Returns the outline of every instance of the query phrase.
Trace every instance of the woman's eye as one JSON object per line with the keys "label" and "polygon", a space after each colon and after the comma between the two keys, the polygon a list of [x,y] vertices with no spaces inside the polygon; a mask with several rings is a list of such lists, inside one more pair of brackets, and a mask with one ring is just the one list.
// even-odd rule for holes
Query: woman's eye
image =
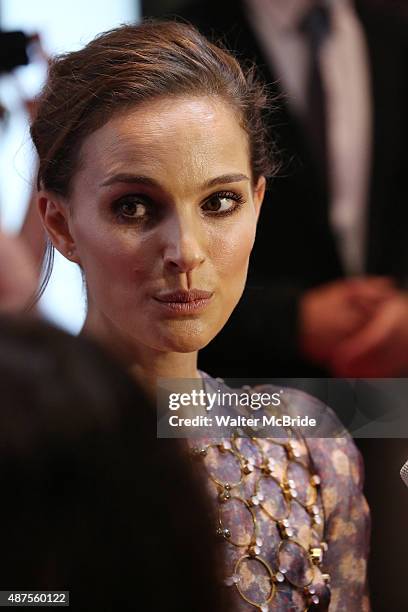
{"label": "woman's eye", "polygon": [[237,208],[242,201],[242,197],[237,194],[231,194],[217,194],[208,199],[202,206],[202,210],[209,213],[217,213],[221,214],[231,212]]}
{"label": "woman's eye", "polygon": [[148,206],[144,203],[140,201],[136,200],[124,200],[126,201],[119,202],[116,207],[116,211],[121,217],[129,219],[143,219],[147,216],[148,212]]}

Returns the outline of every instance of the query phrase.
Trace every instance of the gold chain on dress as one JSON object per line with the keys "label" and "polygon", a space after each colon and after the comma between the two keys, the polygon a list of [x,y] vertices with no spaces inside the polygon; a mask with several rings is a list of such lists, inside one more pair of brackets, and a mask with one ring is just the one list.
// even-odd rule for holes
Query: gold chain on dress
{"label": "gold chain on dress", "polygon": [[[192,448],[193,455],[203,460],[208,474],[215,488],[218,501],[218,524],[217,533],[236,552],[229,555],[233,565],[225,581],[226,586],[235,587],[243,600],[261,612],[285,609],[283,601],[289,590],[291,598],[295,592],[301,610],[327,610],[330,600],[329,575],[322,573],[323,554],[328,549],[324,539],[324,514],[319,490],[320,478],[314,471],[312,459],[306,441],[294,429],[286,429],[286,438],[246,438],[235,435],[228,439],[202,441]],[[290,520],[292,515],[301,517],[303,524],[301,528]],[[271,550],[272,535],[277,533]]]}

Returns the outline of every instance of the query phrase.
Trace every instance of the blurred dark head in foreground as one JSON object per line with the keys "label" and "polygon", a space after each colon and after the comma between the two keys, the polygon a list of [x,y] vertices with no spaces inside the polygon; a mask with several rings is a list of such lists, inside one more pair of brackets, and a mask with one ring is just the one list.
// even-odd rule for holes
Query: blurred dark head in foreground
{"label": "blurred dark head in foreground", "polygon": [[143,601],[143,610],[192,611],[226,609],[218,607],[216,564],[209,510],[198,480],[193,477],[186,452],[176,441],[156,439],[154,409],[118,365],[97,346],[85,339],[72,337],[43,323],[1,319],[0,325],[0,486],[2,501],[0,508],[1,549],[0,586],[1,590],[70,590],[71,609],[110,611],[137,610]]}

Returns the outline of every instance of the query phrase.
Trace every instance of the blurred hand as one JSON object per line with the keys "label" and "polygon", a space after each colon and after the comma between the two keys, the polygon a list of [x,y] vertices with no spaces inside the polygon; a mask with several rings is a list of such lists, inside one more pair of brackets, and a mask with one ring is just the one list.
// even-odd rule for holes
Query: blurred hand
{"label": "blurred hand", "polygon": [[396,295],[396,291],[391,280],[384,277],[366,277],[342,280],[332,282],[306,292],[303,297],[300,304],[300,346],[302,351],[308,358],[317,363],[328,366],[334,358],[334,353],[340,343],[351,337],[364,327],[368,320],[372,318],[379,307],[392,297]]}
{"label": "blurred hand", "polygon": [[26,307],[33,296],[37,288],[38,278],[38,271],[36,267],[31,253],[21,237],[15,236],[0,232],[0,312],[7,312],[11,313],[21,311]]}
{"label": "blurred hand", "polygon": [[369,320],[366,325],[351,337],[341,342],[332,358],[332,367],[336,376],[351,377],[395,377],[408,374],[408,293],[399,292],[391,298],[383,303]]}

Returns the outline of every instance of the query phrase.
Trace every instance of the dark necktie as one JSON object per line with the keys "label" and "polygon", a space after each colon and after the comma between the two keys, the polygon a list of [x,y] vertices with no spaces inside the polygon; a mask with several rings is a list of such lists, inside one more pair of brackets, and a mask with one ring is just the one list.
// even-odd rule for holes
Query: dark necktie
{"label": "dark necktie", "polygon": [[324,181],[328,179],[327,138],[327,123],[325,94],[320,65],[320,56],[322,44],[330,33],[330,13],[328,7],[322,4],[316,4],[301,21],[301,32],[307,37],[310,59],[306,95],[306,129],[320,173]]}

